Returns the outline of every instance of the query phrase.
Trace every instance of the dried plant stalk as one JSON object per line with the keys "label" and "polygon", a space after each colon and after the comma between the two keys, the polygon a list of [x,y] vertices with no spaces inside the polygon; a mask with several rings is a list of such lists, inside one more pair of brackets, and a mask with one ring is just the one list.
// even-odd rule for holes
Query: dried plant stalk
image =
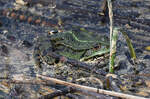
{"label": "dried plant stalk", "polygon": [[113,15],[112,8],[112,4],[111,0],[107,0],[108,7],[109,11],[109,15],[110,25],[110,50],[109,63],[109,71],[110,73],[114,73],[114,62],[115,54],[113,52],[112,40],[113,32]]}

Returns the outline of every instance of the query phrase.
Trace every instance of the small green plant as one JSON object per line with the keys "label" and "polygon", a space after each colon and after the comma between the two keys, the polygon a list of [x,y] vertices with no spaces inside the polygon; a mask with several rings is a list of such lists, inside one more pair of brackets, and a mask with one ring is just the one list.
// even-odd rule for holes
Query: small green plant
{"label": "small green plant", "polygon": [[110,27],[110,50],[109,65],[109,71],[110,73],[114,73],[115,58],[116,54],[116,45],[118,37],[118,33],[121,32],[126,40],[128,47],[130,51],[131,58],[134,60],[136,59],[136,55],[130,39],[129,38],[126,32],[123,31],[123,29],[118,29],[120,28],[113,27],[113,15],[112,8],[112,4],[111,0],[107,0],[108,7],[109,11]]}

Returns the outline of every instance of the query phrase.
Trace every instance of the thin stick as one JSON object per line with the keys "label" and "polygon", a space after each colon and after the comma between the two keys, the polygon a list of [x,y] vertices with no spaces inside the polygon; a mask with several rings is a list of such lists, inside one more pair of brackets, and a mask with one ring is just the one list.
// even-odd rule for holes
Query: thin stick
{"label": "thin stick", "polygon": [[4,81],[8,83],[19,84],[26,84],[39,85],[46,85],[48,86],[55,85],[51,83],[51,85],[49,82],[45,82],[44,80],[44,82],[39,80],[35,80],[31,79],[33,80],[12,80]]}
{"label": "thin stick", "polygon": [[102,89],[93,88],[93,87],[84,86],[72,83],[67,82],[53,78],[48,77],[41,75],[37,74],[37,77],[50,81],[57,84],[64,85],[70,87],[75,87],[76,89],[83,90],[88,90],[89,91],[98,93],[103,94],[114,96],[127,99],[149,99],[147,98],[136,96],[126,94],[117,92],[104,90]]}
{"label": "thin stick", "polygon": [[107,0],[108,7],[109,11],[109,15],[110,25],[110,51],[109,64],[109,72],[112,73],[114,72],[114,67],[112,63],[114,62],[112,62],[113,58],[113,54],[112,43],[113,29],[113,15],[112,8],[112,4],[111,0]]}

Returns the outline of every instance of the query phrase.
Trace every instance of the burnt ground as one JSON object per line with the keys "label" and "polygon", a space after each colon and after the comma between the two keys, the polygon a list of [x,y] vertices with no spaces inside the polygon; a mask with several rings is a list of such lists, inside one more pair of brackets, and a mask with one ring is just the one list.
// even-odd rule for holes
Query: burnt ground
{"label": "burnt ground", "polygon": [[[67,81],[81,84],[89,86],[124,92],[125,93],[147,97],[150,97],[150,79],[149,75],[150,67],[150,51],[146,50],[145,47],[150,45],[150,0],[117,0],[113,2],[114,22],[115,26],[123,28],[126,32],[131,40],[135,49],[137,55],[137,59],[138,63],[136,65],[132,63],[127,46],[125,40],[121,34],[119,36],[119,40],[117,46],[117,52],[115,74],[119,75],[118,80],[121,81],[125,85],[121,87],[115,86],[111,88],[107,88],[88,79],[92,75],[89,72],[80,70],[80,68],[73,67],[68,64],[67,65],[59,66],[54,65],[50,66],[43,64],[44,70],[43,74],[49,76],[53,77]],[[34,77],[35,72],[34,67],[34,62],[32,56],[33,51],[36,41],[37,36],[46,35],[48,31],[49,31],[57,27],[42,26],[34,23],[30,23],[26,21],[21,21],[16,18],[8,17],[0,15],[0,72],[1,70],[0,77],[12,77],[12,75],[19,74]],[[90,32],[94,33],[98,33],[104,35],[109,36],[109,26],[108,17],[103,18],[105,17],[98,15],[101,10],[100,6],[102,6],[102,0],[64,0],[58,1],[60,0],[53,1],[53,3],[47,0],[25,0],[30,2],[26,5],[19,7],[19,13],[24,13],[27,17],[32,16],[34,20],[34,18],[38,18],[43,19],[48,21],[52,21],[52,24],[56,24],[60,18],[62,21],[62,27],[66,30],[74,29],[75,30],[85,29]],[[6,99],[12,97],[19,99],[24,97],[33,99],[39,97],[40,94],[44,94],[47,91],[45,86],[37,85],[20,85],[16,84],[6,85],[1,82],[1,89],[0,93],[2,97]],[[98,61],[93,69],[97,69],[102,75],[105,78],[106,73],[108,73],[108,58],[104,61],[100,62],[98,57]],[[0,11],[7,9],[12,9],[16,8],[15,1],[13,0],[0,0]],[[74,99],[83,98],[88,98],[83,95],[77,95],[73,94],[72,96],[77,97]],[[79,80],[82,78],[87,78],[88,80]],[[17,93],[16,89],[23,89]],[[105,82],[105,79],[99,78],[103,82]],[[115,82],[112,78],[109,79]],[[92,74],[96,77],[99,76]],[[121,83],[116,82],[118,85]],[[59,86],[59,90],[62,86]],[[89,96],[89,98],[95,98]],[[106,98],[111,98],[110,96]],[[104,73],[101,71],[105,71]]]}

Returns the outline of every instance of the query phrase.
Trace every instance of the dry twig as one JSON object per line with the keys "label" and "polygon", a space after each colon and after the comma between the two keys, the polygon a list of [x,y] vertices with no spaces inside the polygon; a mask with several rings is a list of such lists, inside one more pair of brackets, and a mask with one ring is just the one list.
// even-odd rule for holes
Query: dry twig
{"label": "dry twig", "polygon": [[48,77],[37,74],[37,77],[50,81],[57,84],[64,85],[66,86],[75,88],[77,90],[86,90],[90,92],[94,92],[98,93],[103,94],[114,96],[126,99],[149,99],[147,98],[136,96],[126,94],[117,92],[104,90],[103,89],[99,89],[91,87],[85,86],[80,85],[67,82],[53,78]]}

